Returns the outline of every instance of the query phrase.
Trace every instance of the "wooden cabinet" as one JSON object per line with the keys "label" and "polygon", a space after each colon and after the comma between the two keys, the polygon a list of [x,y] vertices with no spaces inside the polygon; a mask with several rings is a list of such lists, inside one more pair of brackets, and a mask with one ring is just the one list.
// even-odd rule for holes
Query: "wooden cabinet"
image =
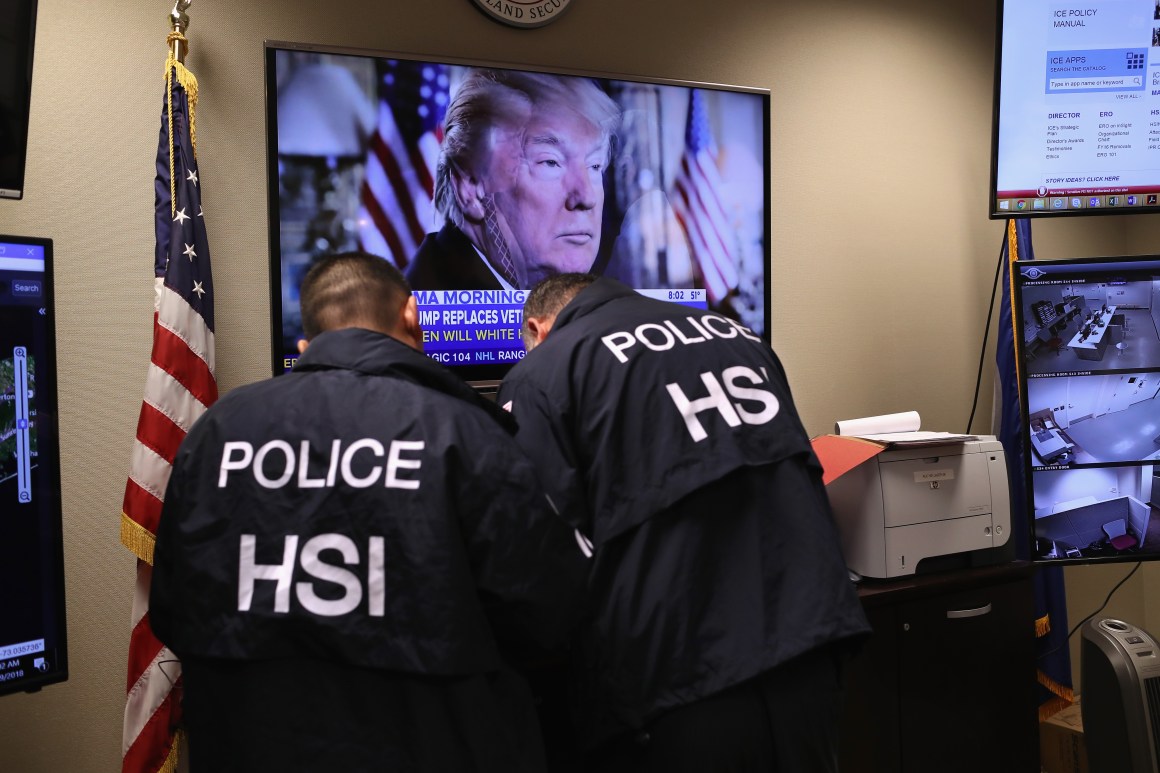
{"label": "wooden cabinet", "polygon": [[875,634],[848,666],[842,729],[841,766],[842,773],[1038,773],[1039,761],[1032,568],[1024,561],[1006,565],[913,577],[902,580],[867,584],[859,592]]}

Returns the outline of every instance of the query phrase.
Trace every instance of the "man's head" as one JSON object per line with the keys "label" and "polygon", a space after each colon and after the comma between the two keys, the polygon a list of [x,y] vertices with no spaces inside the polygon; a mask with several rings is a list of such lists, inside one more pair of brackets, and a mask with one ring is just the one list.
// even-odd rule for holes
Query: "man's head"
{"label": "man's head", "polygon": [[515,71],[473,69],[459,87],[446,113],[444,145],[436,173],[436,206],[485,253],[494,266],[518,287],[528,287],[555,273],[588,270],[594,262],[600,242],[604,195],[602,175],[611,157],[612,139],[621,115],[615,103],[589,79]]}
{"label": "man's head", "polygon": [[407,283],[399,271],[384,259],[363,252],[353,252],[324,257],[309,270],[300,287],[300,300],[305,341],[299,341],[300,353],[317,334],[333,330],[358,327],[389,335],[418,350],[422,351],[422,334],[419,326],[416,302]]}
{"label": "man's head", "polygon": [[530,351],[544,340],[554,325],[557,315],[579,292],[597,280],[597,276],[581,273],[566,273],[553,276],[537,284],[528,295],[523,308],[523,322],[521,328],[521,334],[526,350]]}

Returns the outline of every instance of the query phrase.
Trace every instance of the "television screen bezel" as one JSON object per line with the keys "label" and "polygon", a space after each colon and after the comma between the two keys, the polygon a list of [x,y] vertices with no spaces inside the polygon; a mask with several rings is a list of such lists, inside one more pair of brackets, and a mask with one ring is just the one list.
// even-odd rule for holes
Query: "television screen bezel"
{"label": "television screen bezel", "polygon": [[[27,42],[28,46],[26,72],[27,83],[23,98],[22,110],[18,113],[17,121],[21,122],[22,135],[19,135],[21,143],[17,150],[19,165],[17,175],[13,181],[19,185],[15,188],[6,188],[4,179],[0,179],[0,200],[23,200],[27,179],[27,156],[29,144],[29,127],[31,116],[32,81],[34,61],[38,8],[38,0],[22,0],[28,8],[29,18],[27,33]],[[14,80],[19,76],[13,75]]]}
{"label": "television screen bezel", "polygon": [[[1022,296],[1023,285],[1016,277],[1023,267],[1035,267],[1041,269],[1055,265],[1079,266],[1115,263],[1155,262],[1160,267],[1160,254],[1142,255],[1098,256],[1049,260],[1018,260],[1011,264],[1013,291],[1015,356],[1019,372],[1021,434],[1020,438],[1024,493],[1025,497],[1023,518],[1028,530],[1029,559],[1034,565],[1055,566],[1120,563],[1159,560],[1160,553],[1120,553],[1108,556],[1045,558],[1037,556],[1034,546],[1036,536],[1032,460],[1032,449],[1029,440],[1029,408],[1028,379],[1025,363],[1025,342],[1022,333],[1026,321]],[[1146,462],[1123,466],[1144,466]],[[1159,366],[1153,372],[1160,374]]]}
{"label": "television screen bezel", "polygon": [[[11,242],[42,247],[44,251],[44,296],[46,346],[43,355],[45,362],[44,371],[51,373],[50,389],[37,384],[38,455],[37,464],[47,477],[46,487],[58,494],[52,504],[47,536],[52,540],[50,559],[54,562],[53,573],[58,583],[54,593],[44,597],[51,605],[59,628],[59,645],[51,671],[41,676],[0,684],[0,696],[25,692],[35,692],[46,686],[65,682],[69,679],[65,564],[63,548],[64,541],[60,465],[59,373],[57,367],[53,240],[49,238],[0,234],[0,243]],[[50,446],[49,453],[44,453],[46,444]]]}
{"label": "television screen bezel", "polygon": [[[1054,210],[1000,211],[998,207],[997,185],[1002,74],[1002,64],[1005,0],[998,0],[996,27],[991,150],[990,157],[990,175],[987,206],[988,218],[992,220],[1007,219],[1014,217],[1043,218],[1090,217],[1132,215],[1160,214],[1160,206],[1144,207],[1087,208],[1079,209]],[[1160,195],[1160,178],[1156,183]]]}
{"label": "television screen bezel", "polygon": [[[382,50],[274,40],[265,40],[263,57],[265,88],[268,250],[269,254],[271,348],[271,370],[274,376],[285,373],[284,354],[282,350],[281,241],[279,213],[277,135],[277,88],[274,58],[279,50],[314,53],[395,59],[470,67],[484,67],[639,83],[709,89],[752,94],[762,99],[765,146],[763,175],[765,196],[764,229],[764,330],[761,337],[768,343],[771,339],[772,317],[772,160],[771,90],[764,88],[656,77],[649,77],[446,56],[438,56]],[[494,392],[512,364],[457,366],[451,369],[471,385],[484,392]]]}

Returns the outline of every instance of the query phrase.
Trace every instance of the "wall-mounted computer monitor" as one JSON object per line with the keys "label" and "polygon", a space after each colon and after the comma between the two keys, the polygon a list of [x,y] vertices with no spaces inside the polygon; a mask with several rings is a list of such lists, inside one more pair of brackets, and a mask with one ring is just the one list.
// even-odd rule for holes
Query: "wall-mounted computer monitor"
{"label": "wall-mounted computer monitor", "polygon": [[427,353],[476,384],[494,383],[524,354],[519,332],[525,292],[540,278],[561,271],[589,271],[621,280],[645,294],[726,314],[765,336],[769,336],[770,181],[770,97],[765,90],[573,73],[269,42],[266,55],[273,371],[280,374],[293,364],[302,332],[297,288],[309,267],[322,256],[361,248],[400,267],[416,292]]}
{"label": "wall-mounted computer monitor", "polygon": [[989,209],[991,217],[1026,216],[1061,216],[1160,212],[1160,7],[1155,0],[1095,0],[1082,4],[1043,0],[1000,0],[999,9],[991,183]]}
{"label": "wall-mounted computer monitor", "polygon": [[1017,335],[1023,406],[1027,517],[1031,527],[1033,560],[1055,562],[1130,561],[1160,558],[1160,256],[1016,262],[1014,271]]}
{"label": "wall-mounted computer monitor", "polygon": [[65,615],[53,296],[52,241],[45,239],[0,235],[0,520],[3,530],[0,539],[0,589],[4,589],[0,610],[0,695],[31,690],[68,678]]}
{"label": "wall-mounted computer monitor", "polygon": [[0,100],[0,198],[20,199],[23,195],[28,137],[37,0],[0,0]]}

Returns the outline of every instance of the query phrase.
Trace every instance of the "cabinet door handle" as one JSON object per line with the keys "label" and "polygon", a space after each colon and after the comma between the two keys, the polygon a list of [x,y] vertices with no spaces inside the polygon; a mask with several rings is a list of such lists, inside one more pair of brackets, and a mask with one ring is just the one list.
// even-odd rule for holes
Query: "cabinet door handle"
{"label": "cabinet door handle", "polygon": [[945,616],[949,619],[958,619],[976,617],[985,615],[991,612],[992,608],[991,603],[987,603],[985,606],[971,609],[955,610],[948,610]]}

